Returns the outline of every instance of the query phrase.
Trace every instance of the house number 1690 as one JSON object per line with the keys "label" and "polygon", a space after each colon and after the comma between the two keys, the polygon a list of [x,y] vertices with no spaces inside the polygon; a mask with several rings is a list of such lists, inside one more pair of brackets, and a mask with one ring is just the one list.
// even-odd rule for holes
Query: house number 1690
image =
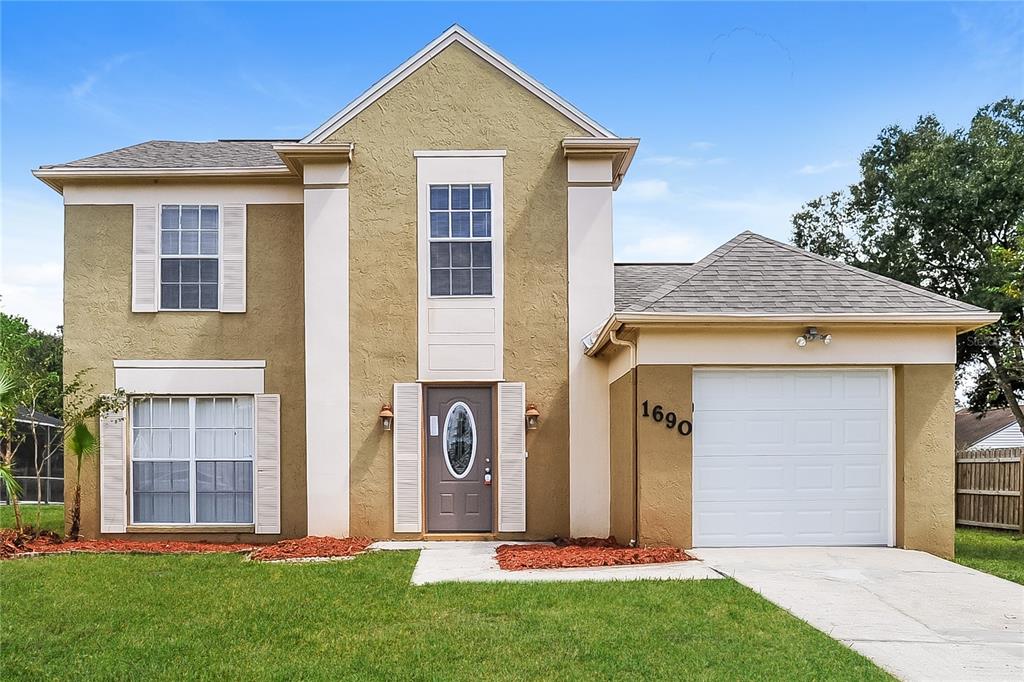
{"label": "house number 1690", "polygon": [[680,435],[687,436],[691,434],[692,430],[692,423],[687,420],[678,418],[675,412],[665,412],[663,406],[659,404],[653,406],[653,409],[649,408],[649,404],[646,399],[642,404],[642,416],[653,420],[658,423],[665,423],[666,428],[677,430]]}

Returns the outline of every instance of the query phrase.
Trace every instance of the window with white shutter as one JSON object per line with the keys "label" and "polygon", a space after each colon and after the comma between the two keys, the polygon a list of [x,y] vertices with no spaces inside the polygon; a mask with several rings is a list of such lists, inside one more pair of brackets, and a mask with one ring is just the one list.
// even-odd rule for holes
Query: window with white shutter
{"label": "window with white shutter", "polygon": [[526,471],[527,461],[525,423],[526,395],[524,382],[504,382],[498,384],[498,532],[526,532]]}
{"label": "window with white shutter", "polygon": [[218,311],[228,313],[246,312],[246,205],[241,203],[225,204],[175,203],[158,205],[136,205],[134,211],[132,277],[132,311],[137,312],[176,311]]}

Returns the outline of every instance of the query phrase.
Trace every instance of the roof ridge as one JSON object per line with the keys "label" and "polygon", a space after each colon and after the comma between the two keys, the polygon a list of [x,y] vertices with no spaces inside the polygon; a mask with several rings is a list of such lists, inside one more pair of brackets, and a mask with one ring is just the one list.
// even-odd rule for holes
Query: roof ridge
{"label": "roof ridge", "polygon": [[744,233],[767,243],[781,247],[792,252],[857,274],[873,280],[896,286],[906,291],[931,299],[954,305],[964,310],[984,311],[984,309],[916,286],[845,263],[828,258],[799,247],[748,231]]}
{"label": "roof ridge", "polygon": [[[664,293],[655,300],[645,304],[644,309],[634,310],[630,312],[639,312],[677,290],[698,274],[727,254],[740,244],[748,240],[754,233],[748,230],[741,233],[720,246],[703,258],[692,264],[690,272],[674,283],[672,289]],[[660,291],[660,288],[651,292]]]}

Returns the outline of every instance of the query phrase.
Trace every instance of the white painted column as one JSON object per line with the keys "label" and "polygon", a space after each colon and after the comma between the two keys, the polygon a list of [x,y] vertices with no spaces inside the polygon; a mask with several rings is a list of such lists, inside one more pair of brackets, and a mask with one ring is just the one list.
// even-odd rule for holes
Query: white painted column
{"label": "white painted column", "polygon": [[573,537],[589,536],[607,537],[610,525],[609,391],[605,363],[584,356],[582,340],[611,314],[614,304],[613,238],[612,231],[612,157],[595,157],[568,158],[568,257],[569,417],[570,531]]}
{"label": "white painted column", "polygon": [[304,167],[304,256],[307,530],[308,535],[348,537],[350,516],[349,499],[350,406],[349,393],[349,162],[315,162],[307,160]]}

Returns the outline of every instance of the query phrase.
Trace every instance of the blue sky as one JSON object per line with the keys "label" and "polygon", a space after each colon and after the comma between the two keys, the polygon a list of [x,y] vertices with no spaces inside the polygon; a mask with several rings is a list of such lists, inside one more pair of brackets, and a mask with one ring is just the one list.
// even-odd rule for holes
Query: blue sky
{"label": "blue sky", "polygon": [[302,137],[455,21],[614,132],[643,140],[630,174],[616,196],[616,260],[696,260],[744,228],[786,240],[790,215],[808,200],[856,179],[856,158],[886,124],[911,125],[918,115],[933,111],[950,127],[966,125],[979,105],[1024,92],[1024,13],[1019,4],[771,4],[387,4],[26,4],[0,4],[0,211],[0,305],[45,329],[61,321],[62,210],[60,197],[28,174],[39,164],[62,162],[147,140]]}

